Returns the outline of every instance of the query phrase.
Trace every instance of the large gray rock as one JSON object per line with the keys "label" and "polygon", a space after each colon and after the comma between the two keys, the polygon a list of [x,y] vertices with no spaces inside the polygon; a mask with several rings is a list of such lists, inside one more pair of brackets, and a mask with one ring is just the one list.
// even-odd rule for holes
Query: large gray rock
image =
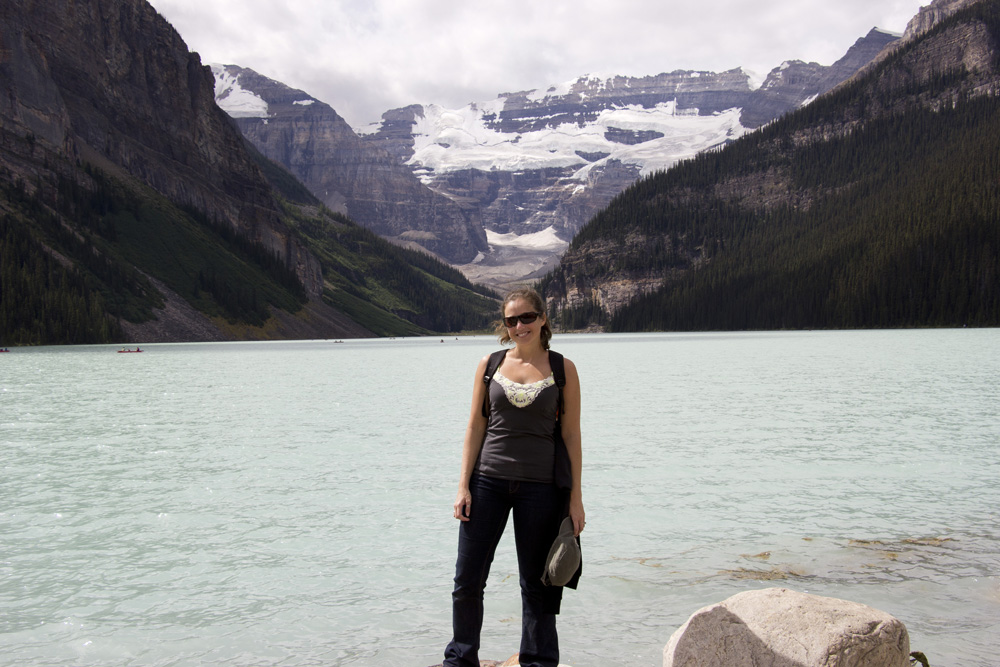
{"label": "large gray rock", "polygon": [[887,613],[855,602],[801,593],[782,588],[772,588],[741,593],[695,612],[672,636],[664,650],[663,667],[907,667],[909,663],[909,636],[903,623]]}

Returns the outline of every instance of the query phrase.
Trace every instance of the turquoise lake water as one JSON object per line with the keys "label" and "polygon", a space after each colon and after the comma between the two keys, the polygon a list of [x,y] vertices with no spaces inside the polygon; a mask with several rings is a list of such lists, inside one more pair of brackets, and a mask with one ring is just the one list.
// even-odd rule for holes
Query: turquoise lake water
{"label": "turquoise lake water", "polygon": [[[476,362],[498,346],[488,337],[356,341],[151,345],[141,354],[116,354],[117,346],[16,348],[0,361],[0,665],[426,666],[439,663],[450,632],[450,592],[458,530],[451,511]],[[616,335],[557,335],[552,346],[577,363],[583,388],[585,473],[584,576],[579,591],[566,591],[560,623],[563,663],[577,667],[660,665],[665,642],[694,611],[744,590],[776,586],[863,602],[899,617],[934,667],[995,667],[1000,642],[1000,329]],[[483,658],[504,659],[518,650],[520,605],[511,529],[496,558],[487,592]]]}

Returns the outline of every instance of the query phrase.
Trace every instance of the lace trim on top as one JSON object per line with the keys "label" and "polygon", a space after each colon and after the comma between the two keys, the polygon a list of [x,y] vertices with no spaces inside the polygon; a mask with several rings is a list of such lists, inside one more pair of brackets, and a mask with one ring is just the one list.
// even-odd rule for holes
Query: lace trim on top
{"label": "lace trim on top", "polygon": [[518,408],[523,408],[531,404],[544,389],[555,384],[555,379],[553,374],[542,380],[533,383],[523,384],[515,382],[507,378],[498,371],[494,373],[494,378],[503,389],[508,400],[511,404]]}

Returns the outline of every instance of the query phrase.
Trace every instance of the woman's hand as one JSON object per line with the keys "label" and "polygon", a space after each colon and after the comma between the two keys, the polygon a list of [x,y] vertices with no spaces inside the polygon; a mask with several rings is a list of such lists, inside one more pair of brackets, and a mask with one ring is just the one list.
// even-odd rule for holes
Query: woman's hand
{"label": "woman's hand", "polygon": [[472,500],[470,486],[475,464],[480,452],[487,426],[487,418],[482,415],[482,407],[487,395],[487,390],[483,380],[490,358],[488,354],[479,361],[473,381],[472,402],[470,410],[470,415],[463,442],[461,462],[458,481],[458,491],[453,507],[453,517],[463,521],[470,521]]}
{"label": "woman's hand", "polygon": [[569,513],[573,523],[574,529],[574,536],[579,536],[585,525],[585,514],[582,499],[576,498],[571,498],[570,502]]}
{"label": "woman's hand", "polygon": [[460,488],[458,492],[453,506],[454,514],[454,518],[464,521],[470,521],[472,498],[471,493],[468,488]]}

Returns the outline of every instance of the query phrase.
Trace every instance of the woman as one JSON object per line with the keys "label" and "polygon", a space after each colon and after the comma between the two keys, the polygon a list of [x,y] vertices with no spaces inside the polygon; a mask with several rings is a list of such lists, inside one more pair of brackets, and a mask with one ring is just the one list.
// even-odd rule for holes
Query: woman
{"label": "woman", "polygon": [[[509,293],[503,302],[498,333],[501,344],[513,343],[488,386],[484,383],[489,357],[482,358],[476,371],[470,416],[464,440],[458,491],[454,505],[454,517],[461,521],[453,603],[453,638],[445,652],[444,667],[477,667],[483,614],[483,593],[495,550],[512,510],[522,598],[522,633],[519,661],[523,667],[557,667],[559,659],[555,617],[559,610],[562,588],[545,586],[542,579],[547,553],[568,510],[577,537],[586,526],[581,487],[580,383],[574,363],[564,360],[566,384],[562,391],[562,412],[558,412],[559,393],[549,360],[549,341],[552,335],[540,296],[534,290],[522,289]],[[556,415],[570,461],[572,485],[568,495],[557,487],[554,477]],[[488,417],[484,416],[484,401],[488,400]]]}

